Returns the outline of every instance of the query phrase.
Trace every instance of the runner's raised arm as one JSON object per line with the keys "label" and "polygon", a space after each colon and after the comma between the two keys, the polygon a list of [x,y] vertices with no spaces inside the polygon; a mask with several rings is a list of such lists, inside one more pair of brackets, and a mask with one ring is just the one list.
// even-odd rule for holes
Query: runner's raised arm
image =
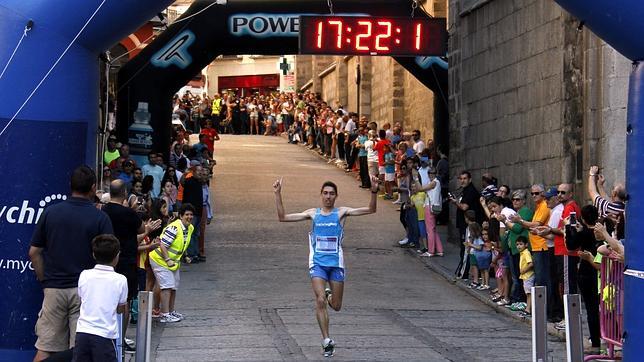
{"label": "runner's raised arm", "polygon": [[280,222],[294,222],[307,220],[312,218],[313,214],[314,216],[315,209],[309,209],[301,213],[285,214],[281,193],[282,184],[283,178],[279,177],[281,178],[274,182],[273,187],[275,195],[278,218]]}

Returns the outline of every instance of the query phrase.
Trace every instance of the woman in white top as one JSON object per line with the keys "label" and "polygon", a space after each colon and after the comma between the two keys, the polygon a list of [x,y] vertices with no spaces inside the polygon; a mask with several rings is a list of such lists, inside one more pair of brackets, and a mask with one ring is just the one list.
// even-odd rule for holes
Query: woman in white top
{"label": "woman in white top", "polygon": [[258,121],[259,117],[259,109],[257,104],[257,100],[253,99],[251,103],[247,106],[249,114],[250,120],[250,132],[251,136],[253,134],[253,130],[255,130],[255,134],[259,135],[259,125]]}
{"label": "woman in white top", "polygon": [[443,256],[443,248],[441,240],[436,228],[436,216],[441,213],[442,208],[441,185],[439,180],[436,176],[436,168],[430,168],[429,172],[428,172],[430,183],[422,187],[422,190],[426,191],[427,195],[425,207],[425,222],[427,234],[427,244],[429,256]]}

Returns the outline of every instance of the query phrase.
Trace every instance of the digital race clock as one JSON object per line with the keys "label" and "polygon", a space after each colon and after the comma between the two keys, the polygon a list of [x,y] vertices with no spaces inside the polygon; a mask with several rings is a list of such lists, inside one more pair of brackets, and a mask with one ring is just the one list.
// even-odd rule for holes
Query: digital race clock
{"label": "digital race clock", "polygon": [[300,16],[299,46],[300,54],[378,55],[409,56],[444,56],[447,51],[446,19],[440,18],[368,17],[338,16]]}

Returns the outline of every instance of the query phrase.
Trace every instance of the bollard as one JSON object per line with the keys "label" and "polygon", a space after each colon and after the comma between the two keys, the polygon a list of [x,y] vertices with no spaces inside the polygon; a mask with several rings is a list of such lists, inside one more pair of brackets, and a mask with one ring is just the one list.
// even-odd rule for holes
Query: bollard
{"label": "bollard", "polygon": [[547,342],[547,312],[546,308],[547,298],[547,288],[543,286],[531,287],[532,321],[532,362],[546,362],[548,357]]}
{"label": "bollard", "polygon": [[564,295],[564,308],[566,324],[566,339],[567,361],[570,362],[581,362],[584,360],[583,347],[583,338],[581,314],[581,299],[579,294],[574,294],[570,295]]}
{"label": "bollard", "polygon": [[138,296],[139,310],[139,318],[137,326],[136,337],[137,345],[135,357],[135,362],[148,362],[150,358],[151,334],[152,318],[153,296],[152,292],[141,291]]}

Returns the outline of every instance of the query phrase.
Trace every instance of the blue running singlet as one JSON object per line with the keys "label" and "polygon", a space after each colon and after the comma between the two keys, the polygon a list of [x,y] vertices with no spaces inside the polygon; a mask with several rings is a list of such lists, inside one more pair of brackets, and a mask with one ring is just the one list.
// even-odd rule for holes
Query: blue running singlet
{"label": "blue running singlet", "polygon": [[328,215],[321,214],[321,209],[317,208],[313,219],[311,232],[309,234],[309,245],[310,249],[309,258],[309,269],[315,265],[344,268],[344,262],[342,246],[343,234],[343,226],[340,222],[337,207]]}

